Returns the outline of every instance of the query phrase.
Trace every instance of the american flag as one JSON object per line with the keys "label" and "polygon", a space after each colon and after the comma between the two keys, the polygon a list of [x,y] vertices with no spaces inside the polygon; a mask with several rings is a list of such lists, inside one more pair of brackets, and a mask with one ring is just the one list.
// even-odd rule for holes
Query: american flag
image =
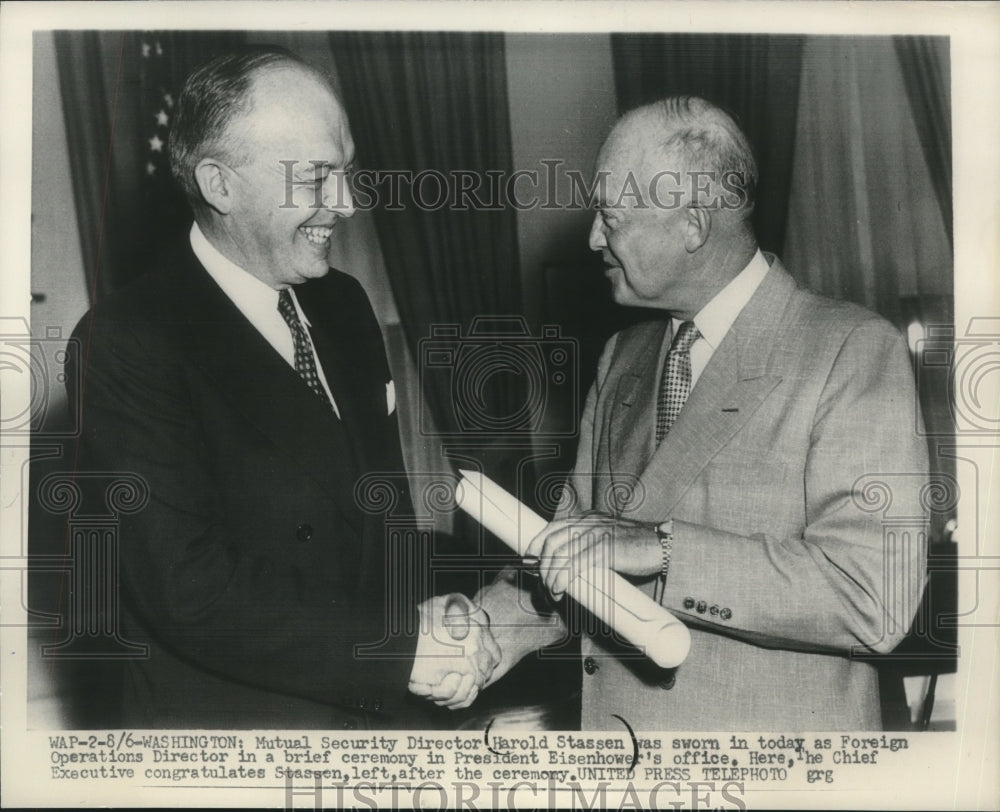
{"label": "american flag", "polygon": [[138,126],[134,132],[139,139],[136,170],[139,197],[137,233],[144,233],[147,247],[152,251],[182,235],[189,228],[191,216],[182,192],[171,176],[168,155],[169,131],[175,111],[178,96],[188,73],[213,52],[199,41],[189,42],[178,32],[143,31],[133,40],[134,54],[138,69]]}
{"label": "american flag", "polygon": [[183,236],[191,225],[191,212],[179,187],[171,179],[167,151],[168,136],[181,87],[188,74],[203,61],[239,46],[247,40],[244,32],[204,31],[55,31],[60,81],[81,234],[89,279],[96,296],[114,291],[141,273],[169,242]]}
{"label": "american flag", "polygon": [[135,169],[138,173],[140,229],[149,233],[148,243],[151,247],[173,239],[186,232],[190,225],[191,214],[183,193],[171,177],[167,148],[170,129],[180,91],[186,78],[191,71],[208,59],[240,45],[245,36],[237,32],[204,32],[142,31],[132,40],[133,54],[137,64],[138,126],[135,131],[140,140]]}
{"label": "american flag", "polygon": [[167,140],[178,88],[174,85],[178,80],[171,75],[171,62],[167,57],[165,45],[169,45],[168,37],[149,30],[139,37],[139,74],[141,102],[140,127],[143,144],[144,164],[141,169],[147,194],[151,195],[164,192],[163,183],[169,183],[169,166],[167,158]]}

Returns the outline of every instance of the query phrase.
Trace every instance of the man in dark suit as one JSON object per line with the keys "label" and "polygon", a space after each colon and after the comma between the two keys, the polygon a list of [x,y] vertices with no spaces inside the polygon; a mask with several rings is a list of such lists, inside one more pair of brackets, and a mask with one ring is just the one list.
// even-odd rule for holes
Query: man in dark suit
{"label": "man in dark suit", "polygon": [[191,74],[177,103],[170,144],[171,169],[192,203],[195,221],[189,237],[145,277],[95,306],[74,333],[82,343],[82,469],[135,472],[149,483],[150,505],[120,523],[120,566],[125,638],[149,644],[149,658],[126,663],[122,724],[136,727],[387,728],[427,724],[413,709],[424,705],[407,694],[408,682],[432,683],[453,672],[465,691],[483,683],[499,655],[486,627],[471,616],[461,644],[445,628],[446,599],[388,591],[389,576],[384,518],[365,514],[354,497],[358,478],[375,471],[396,474],[397,498],[407,505],[393,388],[378,325],[360,284],[326,264],[331,230],[355,212],[345,176],[355,156],[346,114],[323,77],[287,53],[260,50],[219,57]]}
{"label": "man in dark suit", "polygon": [[[615,728],[620,716],[645,730],[780,730],[875,729],[881,726],[877,670],[864,656],[891,651],[909,628],[924,586],[923,492],[928,476],[908,350],[897,330],[873,313],[799,289],[777,258],[759,251],[750,221],[757,170],[747,140],[730,117],[704,100],[680,96],[641,108],[621,119],[598,155],[599,209],[590,232],[590,247],[602,254],[615,302],[660,311],[658,317],[612,337],[603,354],[582,418],[577,460],[556,518],[528,549],[540,558],[542,581],[557,600],[580,570],[593,566],[615,569],[680,618],[691,630],[690,653],[679,669],[660,672],[638,651],[600,630],[582,637],[582,726],[589,729]],[[504,654],[494,680],[526,654],[565,635],[567,626],[536,612],[510,572],[480,594]],[[894,515],[912,517],[912,533],[884,526],[879,496],[890,488]]]}

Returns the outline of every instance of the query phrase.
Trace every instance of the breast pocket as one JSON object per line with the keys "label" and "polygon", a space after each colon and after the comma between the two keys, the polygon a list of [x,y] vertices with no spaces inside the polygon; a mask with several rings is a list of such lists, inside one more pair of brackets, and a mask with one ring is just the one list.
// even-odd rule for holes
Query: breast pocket
{"label": "breast pocket", "polygon": [[744,535],[758,534],[781,535],[785,533],[796,504],[800,507],[804,504],[803,483],[790,475],[789,466],[781,461],[770,459],[757,462],[722,458],[709,464],[698,479],[685,501],[685,506],[700,514],[698,521],[719,529]]}

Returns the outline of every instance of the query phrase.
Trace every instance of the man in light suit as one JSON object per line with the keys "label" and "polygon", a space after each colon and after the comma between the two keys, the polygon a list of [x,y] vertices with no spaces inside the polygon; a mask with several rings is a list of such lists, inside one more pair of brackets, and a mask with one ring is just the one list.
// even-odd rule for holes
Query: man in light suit
{"label": "man in light suit", "polygon": [[[618,728],[614,713],[647,730],[786,730],[877,729],[882,724],[875,667],[855,655],[889,652],[907,631],[923,589],[925,566],[922,538],[890,539],[859,490],[865,476],[904,475],[893,480],[914,483],[891,494],[901,515],[923,515],[918,496],[928,469],[906,344],[888,323],[860,307],[820,297],[797,287],[778,259],[759,251],[750,225],[756,169],[746,138],[728,116],[704,100],[681,96],[640,108],[619,121],[600,152],[597,167],[601,200],[590,234],[590,247],[602,253],[616,303],[651,308],[665,317],[627,329],[608,341],[583,413],[577,460],[556,519],[532,544],[547,591],[558,601],[579,569],[602,564],[626,576],[691,627],[691,649],[686,661],[674,671],[659,671],[636,650],[600,630],[583,635],[582,728]],[[504,654],[494,681],[528,653],[566,636],[566,620],[536,608],[523,578],[508,571],[480,594]]]}
{"label": "man in light suit", "polygon": [[499,654],[485,627],[472,617],[461,645],[445,628],[446,598],[426,600],[415,589],[394,593],[389,586],[409,579],[391,577],[384,518],[362,512],[355,495],[357,480],[372,472],[389,472],[401,506],[408,503],[391,379],[378,325],[361,285],[326,264],[331,230],[355,212],[345,175],[355,157],[346,112],[321,75],[287,53],[263,49],[219,57],[191,74],[175,107],[170,146],[172,171],[191,201],[195,222],[188,238],[139,281],[96,304],[75,331],[85,350],[80,372],[83,429],[80,470],[137,472],[149,486],[149,506],[121,519],[119,545],[124,638],[149,645],[149,658],[127,662],[120,724],[132,727],[346,728],[427,726],[423,704],[410,697],[407,683],[437,682],[448,672],[464,692],[482,684]]}

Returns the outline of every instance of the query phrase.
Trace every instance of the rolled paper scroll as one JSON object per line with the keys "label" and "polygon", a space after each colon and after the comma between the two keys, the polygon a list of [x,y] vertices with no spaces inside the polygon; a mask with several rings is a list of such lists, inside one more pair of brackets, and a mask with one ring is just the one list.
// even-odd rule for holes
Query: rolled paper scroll
{"label": "rolled paper scroll", "polygon": [[[579,572],[568,586],[567,592],[574,600],[612,628],[624,639],[644,652],[654,663],[663,668],[675,668],[683,662],[690,648],[690,633],[686,626],[663,607],[617,573],[602,567]],[[461,479],[456,490],[457,504],[519,555],[523,557],[532,540],[545,529],[547,522],[507,491],[479,472],[460,470]]]}

